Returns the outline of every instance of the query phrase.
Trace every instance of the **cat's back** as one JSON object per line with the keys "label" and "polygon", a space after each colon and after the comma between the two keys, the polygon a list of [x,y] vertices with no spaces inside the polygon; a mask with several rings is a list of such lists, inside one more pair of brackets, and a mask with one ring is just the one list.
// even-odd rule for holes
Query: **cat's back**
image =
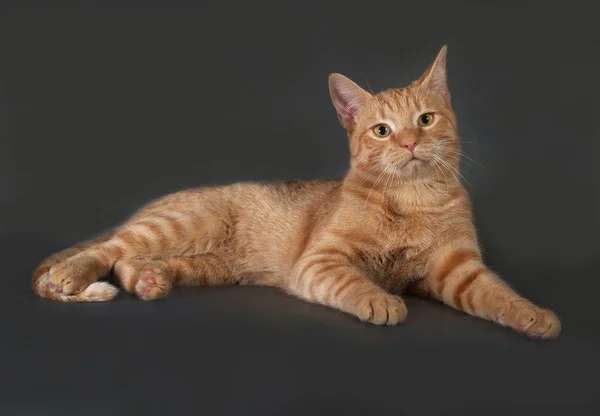
{"label": "cat's back", "polygon": [[309,203],[315,200],[321,200],[333,196],[337,188],[341,185],[341,181],[335,180],[288,180],[284,181],[275,181],[264,184],[265,188],[271,197],[284,204]]}
{"label": "cat's back", "polygon": [[334,201],[342,182],[335,180],[289,180],[280,181],[241,183],[235,185],[239,191],[235,202],[240,221],[245,221],[249,223],[257,223],[263,228],[277,227],[284,231],[295,225],[303,217],[309,214],[313,216],[317,214]]}

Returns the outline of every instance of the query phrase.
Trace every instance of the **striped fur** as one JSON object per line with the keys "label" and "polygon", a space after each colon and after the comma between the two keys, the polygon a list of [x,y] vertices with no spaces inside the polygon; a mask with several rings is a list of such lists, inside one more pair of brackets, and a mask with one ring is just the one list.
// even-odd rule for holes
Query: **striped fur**
{"label": "striped fur", "polygon": [[[408,314],[400,293],[409,291],[438,300],[464,312],[508,326],[532,337],[547,339],[559,336],[561,325],[556,315],[523,298],[484,265],[473,224],[468,194],[457,179],[460,145],[445,74],[445,47],[422,77],[406,88],[392,89],[372,95],[340,74],[330,75],[330,91],[338,116],[349,137],[351,167],[342,181],[293,181],[269,183],[241,183],[218,187],[186,190],[153,201],[109,233],[50,256],[33,272],[33,289],[40,297],[67,302],[102,301],[112,299],[119,289],[98,279],[111,272],[121,287],[145,300],[162,299],[174,286],[191,285],[250,284],[276,286],[299,298],[336,308],[369,323],[393,325],[403,322]],[[387,137],[378,136],[374,127],[384,123],[391,132]],[[423,113],[431,114],[426,125],[419,120]]]}

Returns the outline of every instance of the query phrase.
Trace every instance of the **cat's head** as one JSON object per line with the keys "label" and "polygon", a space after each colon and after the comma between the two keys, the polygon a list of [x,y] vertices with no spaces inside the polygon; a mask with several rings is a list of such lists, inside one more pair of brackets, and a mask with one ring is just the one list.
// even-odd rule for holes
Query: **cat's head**
{"label": "cat's head", "polygon": [[435,60],[420,78],[407,87],[387,90],[372,95],[341,74],[331,74],[329,78],[330,94],[342,126],[347,130],[350,140],[351,162],[353,169],[375,178],[385,172],[409,179],[433,177],[452,176],[451,171],[455,171],[458,161],[459,147],[455,116],[451,108],[450,95],[446,80],[446,46],[444,46]]}

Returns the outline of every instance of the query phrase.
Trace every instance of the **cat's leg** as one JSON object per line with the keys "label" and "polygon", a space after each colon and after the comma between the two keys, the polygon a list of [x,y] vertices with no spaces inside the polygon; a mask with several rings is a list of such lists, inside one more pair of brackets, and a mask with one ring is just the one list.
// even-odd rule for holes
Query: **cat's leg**
{"label": "cat's leg", "polygon": [[34,286],[38,278],[49,271],[53,266],[92,246],[101,242],[107,241],[110,237],[112,233],[107,233],[96,237],[96,238],[81,242],[59,252],[52,254],[43,260],[35,269],[32,278],[32,283]]}
{"label": "cat's leg", "polygon": [[164,261],[160,260],[131,259],[125,260],[118,260],[115,264],[112,272],[117,279],[121,288],[125,289],[127,292],[135,294],[143,300],[151,300],[160,299],[166,297],[172,288],[174,280],[174,273]]}
{"label": "cat's leg", "polygon": [[556,338],[561,330],[561,323],[557,316],[551,311],[540,307],[518,294],[505,282],[483,264],[478,250],[473,248],[454,247],[450,245],[443,248],[433,255],[429,265],[430,272],[426,278],[412,286],[409,291],[422,296],[432,297],[468,314],[486,319],[514,329],[533,338],[546,339]]}
{"label": "cat's leg", "polygon": [[79,291],[76,296],[67,296],[62,294],[62,287],[50,279],[50,270],[63,262],[89,248],[96,245],[109,240],[111,236],[110,232],[102,235],[94,239],[82,242],[47,257],[38,265],[34,271],[31,284],[34,291],[41,297],[69,302],[100,300],[108,300],[116,296],[118,290],[108,283],[102,282],[93,283],[84,291]]}
{"label": "cat's leg", "polygon": [[[181,198],[171,197],[164,202],[159,201],[137,215],[113,232],[109,239],[91,245],[51,267],[35,279],[34,290],[40,296],[56,300],[68,302],[109,300],[116,295],[116,288],[106,282],[96,283],[99,278],[109,273],[118,260],[123,259],[174,256],[190,256],[210,252],[230,238],[231,232],[230,210],[216,208],[210,205],[220,203],[218,194],[208,199],[204,193],[190,194],[189,199],[181,202]],[[169,205],[170,200],[174,201]]]}
{"label": "cat's leg", "polygon": [[116,261],[113,272],[121,287],[144,300],[154,300],[166,297],[174,285],[183,286],[217,285],[234,283],[233,259],[226,255],[215,253],[211,253],[190,257],[174,257],[158,259],[130,259]]}
{"label": "cat's leg", "polygon": [[363,321],[378,325],[395,325],[404,321],[407,315],[407,310],[403,300],[399,297],[388,293],[378,286],[353,264],[350,256],[342,249],[328,246],[315,249],[301,257],[297,263],[287,289],[290,293],[310,302],[326,305],[356,316]]}

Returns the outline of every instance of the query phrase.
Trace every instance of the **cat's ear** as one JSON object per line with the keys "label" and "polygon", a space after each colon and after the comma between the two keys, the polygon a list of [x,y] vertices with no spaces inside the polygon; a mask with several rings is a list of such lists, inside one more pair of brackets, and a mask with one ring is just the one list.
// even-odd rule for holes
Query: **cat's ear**
{"label": "cat's ear", "polygon": [[433,63],[428,68],[416,83],[423,88],[429,89],[440,96],[445,100],[449,102],[450,100],[450,93],[447,85],[446,64],[447,47],[445,44],[441,49]]}
{"label": "cat's ear", "polygon": [[366,102],[371,96],[368,92],[364,90],[348,78],[340,74],[334,73],[329,76],[329,88],[332,101],[336,109],[339,120],[343,127],[348,130],[353,130],[355,123],[355,118],[358,113],[364,106]]}

